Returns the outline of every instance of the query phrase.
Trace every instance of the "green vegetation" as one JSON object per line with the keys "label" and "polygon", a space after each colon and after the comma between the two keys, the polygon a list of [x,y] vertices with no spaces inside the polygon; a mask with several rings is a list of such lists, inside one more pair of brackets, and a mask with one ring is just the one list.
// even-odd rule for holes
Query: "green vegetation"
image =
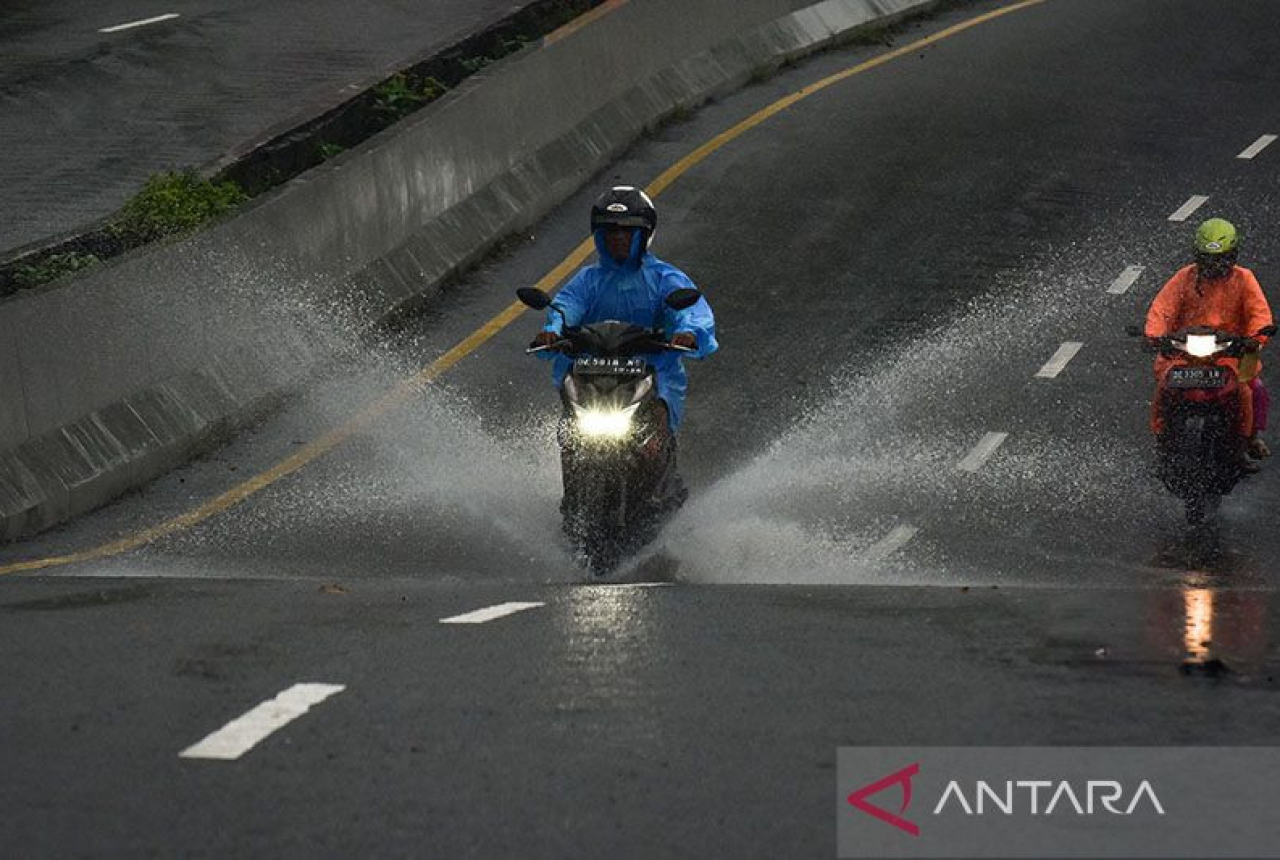
{"label": "green vegetation", "polygon": [[[505,56],[509,54],[514,53],[522,49],[531,42],[530,36],[520,33],[511,38],[504,39],[502,43],[502,52],[501,56]],[[574,17],[579,13],[575,12]]]}
{"label": "green vegetation", "polygon": [[13,283],[20,289],[28,289],[75,273],[100,264],[101,260],[95,255],[72,251],[53,254],[36,263],[19,266],[13,274]]}
{"label": "green vegetation", "polygon": [[[538,0],[496,29],[467,39],[452,48],[389,78],[318,123],[297,128],[227,167],[219,180],[201,179],[193,169],[156,174],[107,224],[49,249],[41,259],[31,263],[15,261],[0,266],[0,297],[66,276],[152,241],[190,231],[324,161],[331,159],[444,95],[468,76],[518,51],[600,4],[601,0]],[[681,121],[690,113],[678,108],[668,121]]]}
{"label": "green vegetation", "polygon": [[393,76],[373,89],[374,102],[373,106],[376,111],[391,121],[397,120],[411,113],[426,104],[439,98],[447,91],[447,87],[435,77],[427,77],[421,80],[416,80],[402,73]]}
{"label": "green vegetation", "polygon": [[249,198],[236,182],[201,179],[192,169],[180,172],[167,172],[158,174],[149,179],[141,191],[126,204],[109,228],[111,233],[131,246],[141,244],[194,229],[204,223],[236,208]]}
{"label": "green vegetation", "polygon": [[493,58],[483,55],[477,56],[461,60],[460,64],[464,70],[468,75],[473,74],[494,62]]}
{"label": "green vegetation", "polygon": [[502,39],[490,53],[476,55],[459,60],[459,64],[465,75],[471,75],[507,56],[517,52],[530,43],[531,39],[523,34],[517,34],[513,37]]}
{"label": "green vegetation", "polygon": [[322,161],[327,161],[346,151],[346,147],[336,143],[322,141],[318,146],[318,152]]}

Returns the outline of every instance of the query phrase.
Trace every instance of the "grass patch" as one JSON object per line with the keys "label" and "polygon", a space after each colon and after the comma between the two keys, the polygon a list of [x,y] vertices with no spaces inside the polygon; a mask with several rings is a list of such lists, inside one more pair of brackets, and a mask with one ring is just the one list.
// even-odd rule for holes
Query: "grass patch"
{"label": "grass patch", "polygon": [[17,268],[12,277],[15,284],[19,289],[29,289],[76,273],[101,264],[100,258],[95,254],[72,251],[63,253],[55,253],[35,263],[22,265]]}
{"label": "grass patch", "polygon": [[600,4],[604,0],[536,0],[499,23],[403,70],[331,111],[283,133],[238,159],[212,179],[202,179],[193,169],[159,174],[103,226],[92,228],[0,265],[0,298],[55,280],[155,240],[189,232],[351,148],[445,95],[467,77],[520,50]]}
{"label": "grass patch", "polygon": [[[342,105],[276,137],[237,160],[211,181],[190,170],[158,174],[103,228],[89,230],[0,266],[0,297],[74,273],[146,243],[194,229],[351,148],[445,95],[465,78],[514,53],[601,4],[604,0],[537,0],[500,23],[398,73]],[[973,6],[976,0],[942,0],[928,12],[914,15],[893,25],[864,28],[830,45],[827,51],[853,44],[890,46],[908,24],[939,17],[942,13]],[[799,57],[759,66],[751,76],[751,83],[760,83],[803,62]],[[662,125],[688,121],[694,109],[679,106],[663,119]]]}
{"label": "grass patch", "polygon": [[193,170],[157,174],[147,181],[142,190],[125,205],[107,229],[127,246],[131,247],[192,230],[209,221],[233,210],[250,198],[235,182],[210,180],[199,177]]}
{"label": "grass patch", "polygon": [[418,79],[408,74],[400,73],[393,76],[373,89],[373,110],[390,122],[395,122],[445,94],[448,88],[433,76]]}
{"label": "grass patch", "polygon": [[346,147],[332,142],[322,141],[318,146],[318,154],[323,161],[327,161],[337,156],[346,151]]}
{"label": "grass patch", "polygon": [[493,58],[483,55],[462,59],[460,63],[461,68],[469,75],[477,72],[494,62]]}

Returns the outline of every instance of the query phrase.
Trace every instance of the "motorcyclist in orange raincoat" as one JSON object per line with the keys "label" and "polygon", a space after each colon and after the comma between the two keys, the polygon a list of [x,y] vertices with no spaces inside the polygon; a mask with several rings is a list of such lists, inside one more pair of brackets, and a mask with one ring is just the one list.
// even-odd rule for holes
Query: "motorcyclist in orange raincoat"
{"label": "motorcyclist in orange raincoat", "polygon": [[[1146,320],[1145,333],[1149,339],[1167,336],[1192,326],[1204,326],[1257,340],[1260,346],[1268,339],[1260,332],[1273,323],[1271,309],[1255,276],[1250,270],[1236,264],[1239,240],[1235,227],[1223,219],[1215,218],[1204,222],[1197,230],[1195,262],[1179,270],[1164,286],[1153,301]],[[1240,431],[1246,454],[1257,460],[1271,453],[1257,432],[1266,428],[1269,397],[1257,373],[1262,367],[1256,356],[1248,356],[1243,360],[1228,359],[1241,377]],[[1153,403],[1152,428],[1157,434],[1161,431],[1160,403],[1165,374],[1175,360],[1161,355],[1155,361],[1156,393]],[[1252,472],[1258,467],[1245,461]]]}

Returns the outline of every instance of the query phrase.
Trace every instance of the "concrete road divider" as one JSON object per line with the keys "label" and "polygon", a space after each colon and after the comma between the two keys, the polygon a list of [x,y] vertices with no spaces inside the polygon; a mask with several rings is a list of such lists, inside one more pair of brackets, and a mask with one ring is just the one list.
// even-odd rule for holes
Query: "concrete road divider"
{"label": "concrete road divider", "polygon": [[535,222],[663,117],[740,86],[759,70],[816,50],[857,30],[931,8],[935,0],[634,0],[610,5],[582,26],[571,26],[474,77],[439,103],[252,203],[234,217],[187,238],[147,248],[62,283],[0,304],[0,538],[25,536],[107,502],[219,442],[294,386],[308,370],[407,302],[430,301],[447,278],[476,261],[500,239]]}

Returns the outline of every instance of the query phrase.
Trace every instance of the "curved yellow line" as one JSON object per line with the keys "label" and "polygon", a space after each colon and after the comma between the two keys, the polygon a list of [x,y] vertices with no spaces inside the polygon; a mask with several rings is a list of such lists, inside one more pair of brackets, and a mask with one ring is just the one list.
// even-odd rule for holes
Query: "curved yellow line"
{"label": "curved yellow line", "polygon": [[[228,509],[314,461],[403,404],[517,319],[526,309],[515,302],[425,368],[403,382],[340,427],[311,442],[280,463],[190,511],[139,532],[89,550],[0,566],[0,576],[39,570],[110,557],[130,551],[197,524]],[[795,104],[842,81],[994,19],[1046,2],[1042,0],[1023,0],[953,26],[815,82],[775,102],[698,147],[657,177],[645,190],[655,198],[685,174],[720,149]],[[595,249],[590,238],[574,249],[568,256],[535,285],[550,292],[585,262]]]}

